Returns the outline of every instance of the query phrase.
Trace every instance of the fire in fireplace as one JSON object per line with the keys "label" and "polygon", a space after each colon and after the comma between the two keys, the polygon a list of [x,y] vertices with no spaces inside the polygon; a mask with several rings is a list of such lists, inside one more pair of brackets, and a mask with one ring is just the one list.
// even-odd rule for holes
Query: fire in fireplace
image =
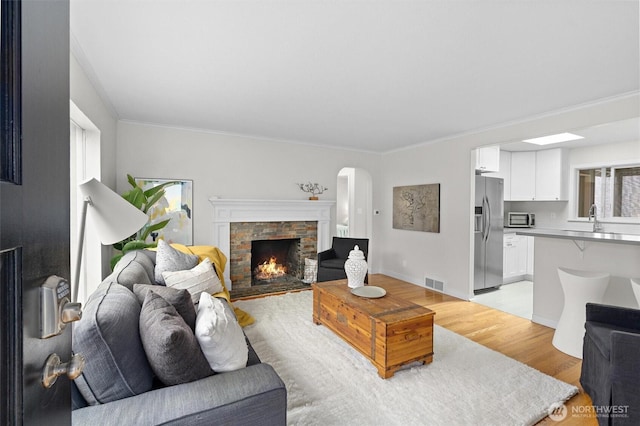
{"label": "fire in fireplace", "polygon": [[266,261],[258,265],[254,273],[256,280],[269,280],[283,276],[287,274],[287,268],[281,264],[277,263],[278,261],[276,257],[272,256],[267,263]]}
{"label": "fire in fireplace", "polygon": [[277,282],[288,282],[300,280],[301,275],[300,268],[300,238],[293,238],[291,239],[254,240],[251,243],[251,257],[252,285],[271,284]]}

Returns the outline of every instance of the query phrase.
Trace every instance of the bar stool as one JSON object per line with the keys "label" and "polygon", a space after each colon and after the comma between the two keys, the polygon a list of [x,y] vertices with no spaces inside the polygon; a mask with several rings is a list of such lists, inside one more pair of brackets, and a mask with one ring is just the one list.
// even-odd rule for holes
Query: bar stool
{"label": "bar stool", "polygon": [[637,302],[640,308],[640,278],[633,278],[629,281],[631,281],[632,288]]}
{"label": "bar stool", "polygon": [[584,326],[586,319],[586,302],[602,303],[609,281],[610,275],[607,273],[577,270],[559,267],[558,272],[564,296],[564,306],[553,337],[552,343],[554,347],[574,357],[582,359],[583,340],[585,331]]}

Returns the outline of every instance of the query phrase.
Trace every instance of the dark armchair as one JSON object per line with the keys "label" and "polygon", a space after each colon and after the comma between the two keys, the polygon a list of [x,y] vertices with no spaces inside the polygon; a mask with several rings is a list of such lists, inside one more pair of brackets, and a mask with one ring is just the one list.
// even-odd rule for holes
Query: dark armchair
{"label": "dark armchair", "polygon": [[[317,281],[320,282],[343,279],[347,278],[344,268],[344,264],[348,257],[351,250],[353,250],[355,245],[358,245],[360,249],[364,254],[366,260],[368,257],[368,239],[333,237],[332,248],[318,253],[318,268]],[[365,278],[365,283],[368,283],[368,272]]]}
{"label": "dark armchair", "polygon": [[640,394],[637,387],[640,382],[640,310],[629,308],[587,303],[582,365],[580,383],[592,400],[600,425],[640,425]]}

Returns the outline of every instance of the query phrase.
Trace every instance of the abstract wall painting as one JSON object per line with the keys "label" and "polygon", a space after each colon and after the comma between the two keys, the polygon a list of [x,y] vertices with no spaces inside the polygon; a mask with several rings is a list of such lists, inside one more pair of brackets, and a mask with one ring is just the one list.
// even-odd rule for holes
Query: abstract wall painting
{"label": "abstract wall painting", "polygon": [[153,224],[163,220],[170,219],[169,223],[163,228],[156,232],[153,232],[147,242],[157,241],[160,237],[169,243],[177,243],[187,245],[193,245],[193,180],[158,179],[136,178],[136,183],[144,190],[169,182],[176,182],[176,184],[165,187],[165,196],[161,199],[147,212],[150,218],[150,223]]}
{"label": "abstract wall painting", "polygon": [[425,185],[402,186],[393,188],[393,228],[397,229],[439,233],[440,231],[440,184],[423,184]]}

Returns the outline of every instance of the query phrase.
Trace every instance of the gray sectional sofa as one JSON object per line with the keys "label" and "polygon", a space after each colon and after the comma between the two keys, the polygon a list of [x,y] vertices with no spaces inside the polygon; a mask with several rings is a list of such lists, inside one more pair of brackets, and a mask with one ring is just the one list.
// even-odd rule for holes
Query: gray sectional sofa
{"label": "gray sectional sofa", "polygon": [[[83,373],[72,385],[73,407],[72,417],[74,425],[261,425],[286,425],[287,395],[285,385],[271,366],[261,362],[248,340],[248,362],[245,368],[223,373],[214,373],[208,366],[202,367],[200,350],[186,331],[178,344],[185,349],[179,358],[170,359],[167,368],[177,368],[187,382],[169,385],[158,380],[158,367],[145,352],[142,342],[145,333],[140,316],[149,319],[144,310],[152,291],[156,299],[173,306],[164,310],[164,314],[179,315],[181,327],[194,328],[195,311],[187,290],[180,291],[157,285],[154,280],[155,252],[142,250],[128,253],[118,263],[113,273],[104,280],[83,306],[83,319],[74,325],[73,351],[85,355],[86,365]],[[231,309],[227,303],[224,309]]]}

